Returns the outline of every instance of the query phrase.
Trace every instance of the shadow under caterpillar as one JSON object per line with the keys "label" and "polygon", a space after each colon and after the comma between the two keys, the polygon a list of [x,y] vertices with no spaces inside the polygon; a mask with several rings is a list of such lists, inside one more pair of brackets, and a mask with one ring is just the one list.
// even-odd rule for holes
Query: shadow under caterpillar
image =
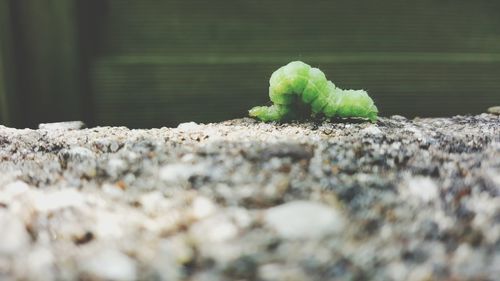
{"label": "shadow under caterpillar", "polygon": [[374,123],[377,119],[378,110],[373,101],[364,90],[343,90],[335,86],[331,81],[327,80],[324,73],[319,68],[313,68],[309,65],[300,61],[293,61],[275,71],[270,77],[269,96],[274,105],[268,106],[258,106],[249,110],[249,115],[264,121],[278,121],[289,117],[294,114],[294,103],[299,99],[305,103],[310,104],[313,115],[322,114],[329,118],[336,116],[341,117],[356,117],[365,118]]}

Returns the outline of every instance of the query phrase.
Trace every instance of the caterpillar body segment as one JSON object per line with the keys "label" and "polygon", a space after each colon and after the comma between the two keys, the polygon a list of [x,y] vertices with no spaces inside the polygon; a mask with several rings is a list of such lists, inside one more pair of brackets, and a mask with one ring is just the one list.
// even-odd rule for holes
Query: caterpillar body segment
{"label": "caterpillar body segment", "polygon": [[314,114],[324,113],[324,110],[327,105],[331,103],[331,104],[336,106],[336,102],[338,98],[337,94],[332,92],[337,91],[339,90],[335,88],[335,86],[331,81],[327,81],[327,85],[325,90],[319,93],[317,97],[312,101],[311,105],[311,109]]}
{"label": "caterpillar body segment", "polygon": [[341,91],[336,114],[341,117],[359,117],[366,118],[373,122],[376,121],[377,117],[378,110],[375,105],[373,101],[364,90],[345,90]]}
{"label": "caterpillar body segment", "polygon": [[295,97],[294,96],[303,92],[306,88],[311,79],[309,73],[311,67],[305,63],[296,61],[298,62],[292,62],[287,65],[276,70],[271,76],[270,80],[269,95],[272,102],[276,104],[289,104],[293,103]]}
{"label": "caterpillar body segment", "polygon": [[359,117],[368,119],[373,122],[377,119],[378,110],[373,101],[364,90],[343,90],[335,86],[332,82],[327,80],[325,74],[320,70],[300,61],[294,61],[280,68],[273,73],[270,79],[269,96],[274,105],[268,107],[264,106],[255,107],[249,110],[249,115],[257,118],[263,121],[276,121],[281,120],[293,114],[293,104],[298,100],[310,105],[312,114],[323,114],[329,118],[336,116],[343,117]]}

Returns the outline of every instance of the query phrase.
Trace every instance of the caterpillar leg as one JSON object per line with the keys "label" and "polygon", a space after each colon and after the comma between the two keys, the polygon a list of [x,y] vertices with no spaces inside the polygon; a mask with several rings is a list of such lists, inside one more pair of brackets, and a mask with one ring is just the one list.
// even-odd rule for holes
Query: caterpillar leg
{"label": "caterpillar leg", "polygon": [[261,106],[253,107],[253,108],[249,110],[249,115],[256,118],[260,119],[260,120],[265,122],[270,121],[278,121],[284,119],[290,112],[290,107],[286,105],[283,105],[275,104],[271,106]]}

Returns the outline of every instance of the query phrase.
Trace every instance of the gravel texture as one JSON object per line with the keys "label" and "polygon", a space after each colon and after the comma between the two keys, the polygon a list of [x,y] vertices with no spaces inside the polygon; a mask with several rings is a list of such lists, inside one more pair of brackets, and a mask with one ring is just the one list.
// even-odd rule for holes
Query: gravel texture
{"label": "gravel texture", "polygon": [[242,119],[213,124],[184,123],[175,128],[132,130],[122,127],[102,127],[86,129],[79,123],[42,124],[39,130],[0,128],[0,280],[366,280],[497,280],[500,272],[500,117],[492,113],[475,116],[409,120],[401,116],[382,118],[375,124],[350,120],[321,121],[281,124]]}

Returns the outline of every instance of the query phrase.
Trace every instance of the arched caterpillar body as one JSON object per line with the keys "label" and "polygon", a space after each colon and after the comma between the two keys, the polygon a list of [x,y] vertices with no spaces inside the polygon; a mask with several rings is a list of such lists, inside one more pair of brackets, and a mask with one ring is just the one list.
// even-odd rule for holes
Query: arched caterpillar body
{"label": "arched caterpillar body", "polygon": [[368,119],[373,122],[376,121],[378,110],[373,101],[364,90],[343,90],[336,87],[332,82],[327,80],[324,73],[320,70],[300,61],[294,61],[280,68],[273,73],[270,78],[269,95],[273,105],[269,106],[258,106],[249,110],[249,115],[257,118],[263,121],[276,121],[284,119],[292,113],[293,104],[299,97],[305,104],[310,104],[312,113],[317,114],[321,113],[330,118],[334,116],[345,117],[359,117]]}

